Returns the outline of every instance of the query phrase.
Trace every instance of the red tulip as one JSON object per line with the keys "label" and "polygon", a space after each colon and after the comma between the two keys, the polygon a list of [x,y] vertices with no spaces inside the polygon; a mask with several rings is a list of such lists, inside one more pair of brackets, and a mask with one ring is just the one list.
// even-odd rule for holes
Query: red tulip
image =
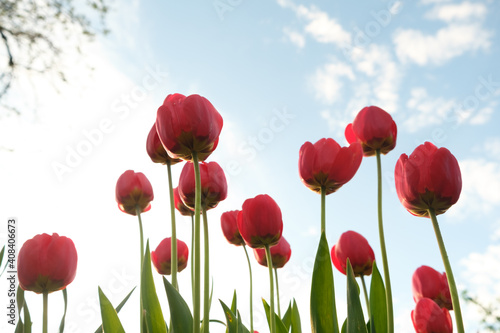
{"label": "red tulip", "polygon": [[223,126],[223,119],[211,103],[204,97],[197,95],[191,95],[186,97],[180,94],[172,94],[167,96],[162,106],[160,106],[157,113],[156,127],[160,139],[168,153],[174,158],[181,158],[185,160],[192,160],[192,152],[197,152],[199,160],[203,161],[214,151],[217,146],[220,133]]}
{"label": "red tulip", "polygon": [[409,158],[406,154],[402,154],[396,165],[395,172],[395,179],[396,189],[399,199],[405,208],[412,214],[418,216],[428,216],[428,210],[433,209],[436,214],[442,214],[458,201],[462,186],[461,174],[458,162],[448,149],[444,148],[438,148],[430,142],[425,142],[425,144],[418,146]]}
{"label": "red tulip", "polygon": [[137,173],[131,170],[126,170],[119,178],[116,185],[116,200],[121,211],[132,215],[136,215],[136,207],[139,207],[140,211],[145,212],[152,208],[150,203],[154,198],[152,187],[145,175],[139,172]]}
{"label": "red tulip", "polygon": [[[217,206],[219,202],[227,198],[227,184],[224,172],[218,163],[214,162],[207,163],[203,162],[199,164],[201,183],[201,203],[204,208],[208,210]],[[192,162],[188,162],[184,166],[180,176],[178,189],[180,197],[186,206],[194,209],[195,205],[195,183],[194,166]]]}
{"label": "red tulip", "polygon": [[151,129],[148,135],[146,143],[146,148],[147,152],[151,159],[154,163],[158,163],[167,164],[169,161],[172,166],[173,165],[182,161],[181,159],[175,159],[171,158],[163,146],[161,142],[157,133],[156,126],[156,122]]}
{"label": "red tulip", "polygon": [[254,198],[248,199],[243,203],[242,210],[238,215],[238,228],[242,237],[247,245],[253,248],[259,248],[267,246],[271,246],[276,245],[281,237],[283,226],[281,210],[275,201],[269,195],[259,195]]}
{"label": "red tulip", "polygon": [[342,147],[334,140],[329,138],[327,139],[323,138],[314,144],[307,142],[300,148],[299,157],[299,173],[302,181],[307,187],[316,192],[321,193],[321,188],[325,188],[327,194],[333,193],[346,183],[353,178],[359,167],[363,157],[361,147],[359,143],[353,143],[348,147]]}
{"label": "red tulip", "polygon": [[396,144],[397,134],[397,127],[390,114],[378,107],[374,106],[369,106],[362,109],[358,114],[352,124],[347,125],[345,132],[345,137],[349,143],[358,142],[362,145],[364,156],[372,156],[376,154],[376,150],[380,150],[381,154],[386,154],[390,151],[393,150]]}
{"label": "red tulip", "polygon": [[49,293],[63,289],[75,279],[78,258],[76,249],[72,240],[66,237],[54,233],[53,235],[43,234],[37,235],[24,243],[18,255],[18,278],[21,288],[25,290],[32,291],[39,294],[45,292]]}
{"label": "red tulip", "polygon": [[174,205],[177,210],[181,213],[181,215],[187,216],[191,216],[195,214],[194,213],[188,206],[187,207],[181,199],[180,197],[178,188],[177,187],[173,189],[174,199]]}
{"label": "red tulip", "polygon": [[[166,275],[171,275],[171,260],[172,262],[171,247],[172,241],[171,236],[162,240],[155,250],[151,252],[151,259],[155,268],[159,274]],[[177,239],[177,262],[178,272],[180,272],[187,267],[187,263],[189,255],[189,251],[187,245],[181,240]]]}
{"label": "red tulip", "polygon": [[428,298],[433,300],[441,307],[449,310],[453,309],[447,278],[445,273],[440,273],[434,269],[428,266],[420,266],[414,273],[412,277],[412,285],[413,297],[416,303],[423,298]]}
{"label": "red tulip", "polygon": [[452,333],[453,331],[451,318],[447,309],[442,309],[433,301],[427,298],[423,298],[416,303],[416,307],[411,314],[413,324],[416,332],[419,333]]}
{"label": "red tulip", "polygon": [[246,245],[238,229],[238,224],[237,222],[238,218],[239,210],[230,211],[226,212],[221,215],[221,225],[223,233],[225,237],[229,243],[237,246]]}
{"label": "red tulip", "polygon": [[[282,268],[289,260],[291,256],[291,249],[289,244],[284,237],[281,237],[278,243],[270,248],[272,263],[274,268]],[[265,249],[259,248],[255,248],[254,253],[255,257],[259,264],[263,266],[268,267]]]}
{"label": "red tulip", "polygon": [[341,235],[336,245],[333,246],[331,250],[331,256],[333,264],[341,273],[346,274],[347,260],[349,258],[355,276],[370,275],[372,272],[373,263],[375,259],[374,252],[366,239],[360,234],[353,231],[347,231]]}

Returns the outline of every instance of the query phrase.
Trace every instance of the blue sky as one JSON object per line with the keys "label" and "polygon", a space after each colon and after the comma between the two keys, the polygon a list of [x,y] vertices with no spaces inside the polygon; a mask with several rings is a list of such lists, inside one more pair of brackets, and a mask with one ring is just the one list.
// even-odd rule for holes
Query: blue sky
{"label": "blue sky", "polygon": [[[38,77],[21,77],[12,90],[8,100],[23,111],[22,116],[3,116],[0,122],[1,143],[14,152],[0,150],[2,194],[2,218],[19,217],[19,244],[39,233],[57,233],[73,238],[79,253],[78,276],[69,288],[68,332],[85,332],[98,326],[97,285],[101,286],[116,305],[138,281],[138,240],[136,219],[119,212],[113,195],[117,178],[127,169],[144,172],[156,190],[152,210],[144,215],[145,232],[153,247],[170,234],[166,169],[151,162],[145,151],[145,141],[158,107],[168,93],[201,94],[209,99],[225,119],[218,149],[209,159],[218,162],[226,172],[229,185],[229,198],[209,213],[215,298],[229,303],[233,290],[237,288],[242,314],[248,318],[246,265],[243,251],[228,244],[220,233],[220,213],[239,208],[245,199],[264,192],[272,196],[283,210],[285,236],[292,246],[292,259],[280,272],[283,305],[295,296],[300,306],[304,332],[309,330],[308,303],[312,263],[319,238],[319,196],[302,185],[297,172],[298,152],[302,143],[330,136],[345,146],[343,130],[363,106],[376,105],[391,113],[399,128],[397,148],[383,158],[385,227],[394,294],[397,332],[412,332],[410,312],[414,305],[411,294],[411,274],[422,264],[444,271],[430,221],[411,216],[399,203],[394,189],[393,172],[397,158],[427,140],[449,149],[460,162],[464,186],[459,202],[439,219],[459,288],[478,294],[485,304],[500,294],[500,220],[496,211],[500,206],[500,114],[499,21],[500,7],[495,1],[387,1],[344,3],[325,1],[241,1],[217,0],[191,3],[141,1],[114,1],[108,23],[112,33],[84,46],[84,58],[69,51],[65,61],[69,85]],[[327,198],[327,237],[331,247],[343,231],[354,230],[366,236],[380,259],[376,219],[375,158],[365,158],[354,180]],[[267,270],[254,264],[256,328],[264,331],[260,297],[268,298]],[[135,295],[120,315],[128,332],[138,327],[134,310],[139,296]],[[335,271],[339,317],[345,317],[345,277]],[[36,328],[41,326],[40,297],[27,295]],[[478,330],[478,317],[474,307],[465,307],[466,331]],[[49,297],[55,313],[50,322],[55,326],[62,311],[59,294]],[[191,226],[178,215],[179,237],[188,243]],[[180,288],[190,300],[188,271],[181,273]],[[211,315],[219,320],[224,317],[216,301]],[[66,41],[68,51],[73,49],[75,41]],[[164,294],[157,277],[159,296]],[[174,172],[177,176],[182,168],[176,165]]]}

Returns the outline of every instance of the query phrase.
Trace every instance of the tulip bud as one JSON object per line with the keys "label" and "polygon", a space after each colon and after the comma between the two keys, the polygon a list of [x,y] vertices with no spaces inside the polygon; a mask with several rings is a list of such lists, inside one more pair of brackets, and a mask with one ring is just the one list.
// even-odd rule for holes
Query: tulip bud
{"label": "tulip bud", "polygon": [[74,280],[76,273],[78,259],[76,249],[72,240],[66,237],[54,233],[53,235],[43,234],[37,235],[24,243],[18,255],[18,277],[19,283],[22,289],[35,292],[39,294],[45,292],[49,293],[63,289]]}
{"label": "tulip bud", "polygon": [[314,144],[307,142],[300,148],[299,157],[299,172],[302,182],[310,189],[321,194],[321,188],[325,189],[327,195],[333,193],[346,183],[353,178],[361,163],[363,155],[361,147],[359,143],[355,142],[348,147],[342,147],[334,140],[329,138],[327,139],[323,138]]}
{"label": "tulip bud", "polygon": [[447,278],[445,273],[440,273],[434,269],[428,266],[420,266],[414,273],[412,277],[412,287],[413,297],[416,303],[423,298],[428,298],[433,300],[441,307],[449,310],[453,309]]}
{"label": "tulip bud", "polygon": [[419,300],[411,314],[413,324],[417,333],[451,333],[453,332],[451,316],[446,308],[441,309],[433,300],[427,298],[423,298]]}
{"label": "tulip bud", "polygon": [[144,174],[139,172],[137,173],[131,170],[126,170],[119,178],[116,185],[116,200],[121,211],[132,215],[136,215],[136,207],[139,207],[141,212],[147,212],[151,207],[150,203],[154,198],[154,196],[151,184]]}
{"label": "tulip bud", "polygon": [[444,148],[438,148],[430,142],[425,142],[425,144],[418,146],[409,157],[403,153],[396,164],[395,173],[395,184],[399,200],[410,213],[417,216],[425,217],[429,216],[428,210],[433,209],[437,215],[445,212],[454,204],[458,201],[462,186],[461,174],[458,162],[448,149]]}
{"label": "tulip bud", "polygon": [[[270,248],[272,262],[273,268],[282,268],[289,260],[291,256],[291,249],[289,244],[284,237],[281,237],[278,243]],[[255,248],[254,253],[255,257],[259,264],[263,266],[268,267],[267,259],[265,249],[259,248]]]}
{"label": "tulip bud", "polygon": [[242,210],[238,215],[238,228],[243,239],[248,246],[254,248],[259,248],[267,246],[271,246],[276,245],[281,237],[283,226],[281,210],[275,201],[269,195],[259,195],[254,198],[248,199],[243,203]]}
{"label": "tulip bud", "polygon": [[[214,162],[204,163],[205,162],[199,164],[201,183],[201,203],[204,208],[208,210],[216,207],[220,201],[226,200],[227,194],[227,184],[224,172],[218,163]],[[178,188],[180,197],[186,206],[194,209],[195,205],[195,183],[194,166],[192,162],[188,162],[184,166],[179,179],[179,184]]]}
{"label": "tulip bud", "polygon": [[347,260],[349,258],[355,276],[368,275],[372,274],[373,263],[375,259],[373,250],[366,239],[358,233],[353,231],[347,231],[341,235],[336,245],[333,246],[331,250],[331,256],[333,264],[341,273],[346,274]]}
{"label": "tulip bud", "polygon": [[[160,243],[155,250],[151,252],[151,259],[155,268],[159,274],[166,275],[171,275],[171,263],[172,259],[171,250],[172,239],[169,237],[160,242]],[[178,272],[180,272],[187,267],[189,252],[187,245],[182,241],[177,239],[177,260]]]}
{"label": "tulip bud", "polygon": [[152,127],[148,135],[146,143],[146,148],[147,152],[151,159],[154,163],[158,163],[167,164],[168,162],[172,165],[176,164],[182,161],[181,159],[175,159],[169,156],[168,152],[166,151],[161,142],[157,133],[156,126],[156,122]]}
{"label": "tulip bud", "polygon": [[362,109],[358,114],[352,124],[347,125],[345,132],[345,137],[349,143],[358,142],[361,144],[364,156],[372,156],[376,154],[376,150],[380,150],[381,154],[386,154],[390,151],[393,150],[396,144],[397,134],[397,127],[390,114],[378,107],[374,106],[369,106]]}
{"label": "tulip bud", "polygon": [[173,189],[174,199],[174,204],[175,208],[179,211],[181,215],[186,216],[190,216],[194,215],[194,214],[193,210],[186,206],[181,199],[179,193],[178,187],[177,187]]}
{"label": "tulip bud", "polygon": [[157,114],[156,126],[159,137],[164,147],[172,158],[181,158],[185,160],[191,160],[193,151],[198,154],[199,161],[203,161],[214,151],[218,144],[219,136],[223,126],[223,120],[221,116],[210,102],[204,97],[197,95],[191,95],[186,97],[180,94],[172,94],[167,96],[162,106],[159,107]]}
{"label": "tulip bud", "polygon": [[235,210],[226,212],[221,215],[221,225],[223,233],[225,237],[229,243],[237,246],[246,245],[238,229],[238,225],[237,221],[240,210]]}

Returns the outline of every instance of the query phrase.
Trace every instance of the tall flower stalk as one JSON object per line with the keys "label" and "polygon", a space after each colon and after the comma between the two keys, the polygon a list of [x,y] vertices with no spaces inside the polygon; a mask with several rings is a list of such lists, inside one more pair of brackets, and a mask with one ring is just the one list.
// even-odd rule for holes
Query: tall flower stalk
{"label": "tall flower stalk", "polygon": [[431,219],[436,236],[445,269],[451,296],[452,301],[453,309],[455,316],[457,328],[458,333],[465,333],[458,293],[454,277],[451,266],[445,246],[444,242],[437,219],[434,209],[430,208],[428,211]]}
{"label": "tall flower stalk", "polygon": [[253,282],[251,264],[247,249],[245,245],[243,243],[243,248],[246,256],[249,270],[249,293],[250,293],[249,297],[250,301],[250,332],[254,332],[253,325]]}
{"label": "tall flower stalk", "polygon": [[172,180],[171,161],[166,162],[168,174],[169,193],[170,199],[171,223],[171,236],[172,240],[171,244],[172,266],[172,284],[178,291],[177,272],[178,274],[177,261],[178,260],[177,253],[177,242],[176,231],[175,208],[174,196],[173,189]]}
{"label": "tall flower stalk", "polygon": [[194,257],[194,282],[193,325],[193,333],[200,333],[200,298],[201,294],[200,290],[201,286],[201,263],[200,259],[201,255],[201,233],[200,228],[201,220],[200,222],[201,200],[201,181],[198,158],[197,152],[193,152],[192,155],[193,159],[192,159],[194,167],[195,183],[195,206],[194,215],[195,219],[194,226],[194,249],[193,253]]}

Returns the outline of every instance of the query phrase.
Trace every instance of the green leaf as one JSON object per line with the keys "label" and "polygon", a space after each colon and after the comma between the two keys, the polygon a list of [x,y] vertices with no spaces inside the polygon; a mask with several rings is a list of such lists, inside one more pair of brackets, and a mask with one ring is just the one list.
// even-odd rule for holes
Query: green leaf
{"label": "green leaf", "polygon": [[[128,300],[130,297],[132,293],[135,289],[137,287],[134,287],[129,293],[115,309],[117,313],[118,313]],[[102,325],[94,332],[97,333],[102,333]]]}
{"label": "green leaf", "polygon": [[66,288],[62,290],[64,302],[64,313],[60,323],[59,332],[62,333],[64,332],[65,323],[65,319],[67,310],[67,288]]}
{"label": "green leaf", "polygon": [[226,325],[228,333],[238,333],[238,320],[235,315],[232,311],[223,301],[219,300],[223,309],[226,319],[227,325]]}
{"label": "green leaf", "polygon": [[347,332],[352,333],[368,333],[367,331],[366,324],[364,320],[363,313],[359,296],[359,287],[356,282],[352,268],[349,259],[347,259],[346,267],[347,283]]}
{"label": "green leaf", "polygon": [[294,298],[293,302],[291,320],[291,333],[300,333],[302,332],[301,327],[301,323],[300,316],[297,305],[297,304]]}
{"label": "green leaf", "polygon": [[286,312],[285,313],[282,319],[282,321],[287,331],[288,332],[291,326],[292,306],[291,302],[290,302]]}
{"label": "green leaf", "polygon": [[310,308],[312,333],[339,333],[338,322],[335,302],[334,287],[333,273],[329,247],[326,237],[325,232],[322,233],[316,256],[312,278],[312,282],[310,302]]}
{"label": "green leaf", "polygon": [[[274,316],[275,316],[276,330],[277,333],[288,333],[288,331],[282,321],[280,317],[275,313]],[[267,302],[263,299],[262,299],[265,310],[268,323],[269,328],[270,326],[270,307]]]}
{"label": "green leaf", "polygon": [[182,297],[179,293],[164,276],[163,280],[165,287],[169,304],[171,322],[172,320],[171,329],[175,332],[179,333],[186,332],[193,332],[193,319],[192,315],[188,306]]}
{"label": "green leaf", "polygon": [[347,318],[346,318],[343,324],[341,329],[341,333],[347,333]]}
{"label": "green leaf", "polygon": [[29,310],[27,304],[25,300],[24,301],[23,309],[24,315],[24,326],[23,333],[31,333],[32,331],[32,323]]}
{"label": "green leaf", "polygon": [[24,331],[24,324],[21,318],[21,311],[23,308],[25,300],[24,297],[24,290],[19,286],[18,285],[16,296],[16,301],[18,309],[18,321],[16,326],[15,333],[23,333]]}
{"label": "green leaf", "polygon": [[104,331],[107,333],[126,333],[119,319],[116,311],[107,297],[105,296],[100,287],[98,287],[99,297],[101,310],[101,314]]}
{"label": "green leaf", "polygon": [[[155,288],[152,272],[149,245],[149,241],[148,239],[144,257],[141,278],[141,291],[145,324],[149,332],[160,333],[166,333],[166,325]],[[184,331],[176,331],[179,332],[186,332]],[[103,330],[107,333],[105,329]]]}
{"label": "green leaf", "polygon": [[237,310],[237,297],[236,290],[234,290],[234,292],[231,306],[231,310],[234,314]]}
{"label": "green leaf", "polygon": [[248,329],[242,324],[241,316],[238,310],[237,314],[238,324],[238,333],[250,333]]}
{"label": "green leaf", "polygon": [[372,271],[372,275],[370,289],[370,302],[371,318],[370,322],[371,326],[371,333],[376,333],[374,332],[382,333],[387,332],[387,306],[385,288],[383,280],[377,266],[375,262],[374,262]]}
{"label": "green leaf", "polygon": [[0,252],[0,266],[1,266],[3,259],[5,251],[5,244],[2,248],[2,250]]}

